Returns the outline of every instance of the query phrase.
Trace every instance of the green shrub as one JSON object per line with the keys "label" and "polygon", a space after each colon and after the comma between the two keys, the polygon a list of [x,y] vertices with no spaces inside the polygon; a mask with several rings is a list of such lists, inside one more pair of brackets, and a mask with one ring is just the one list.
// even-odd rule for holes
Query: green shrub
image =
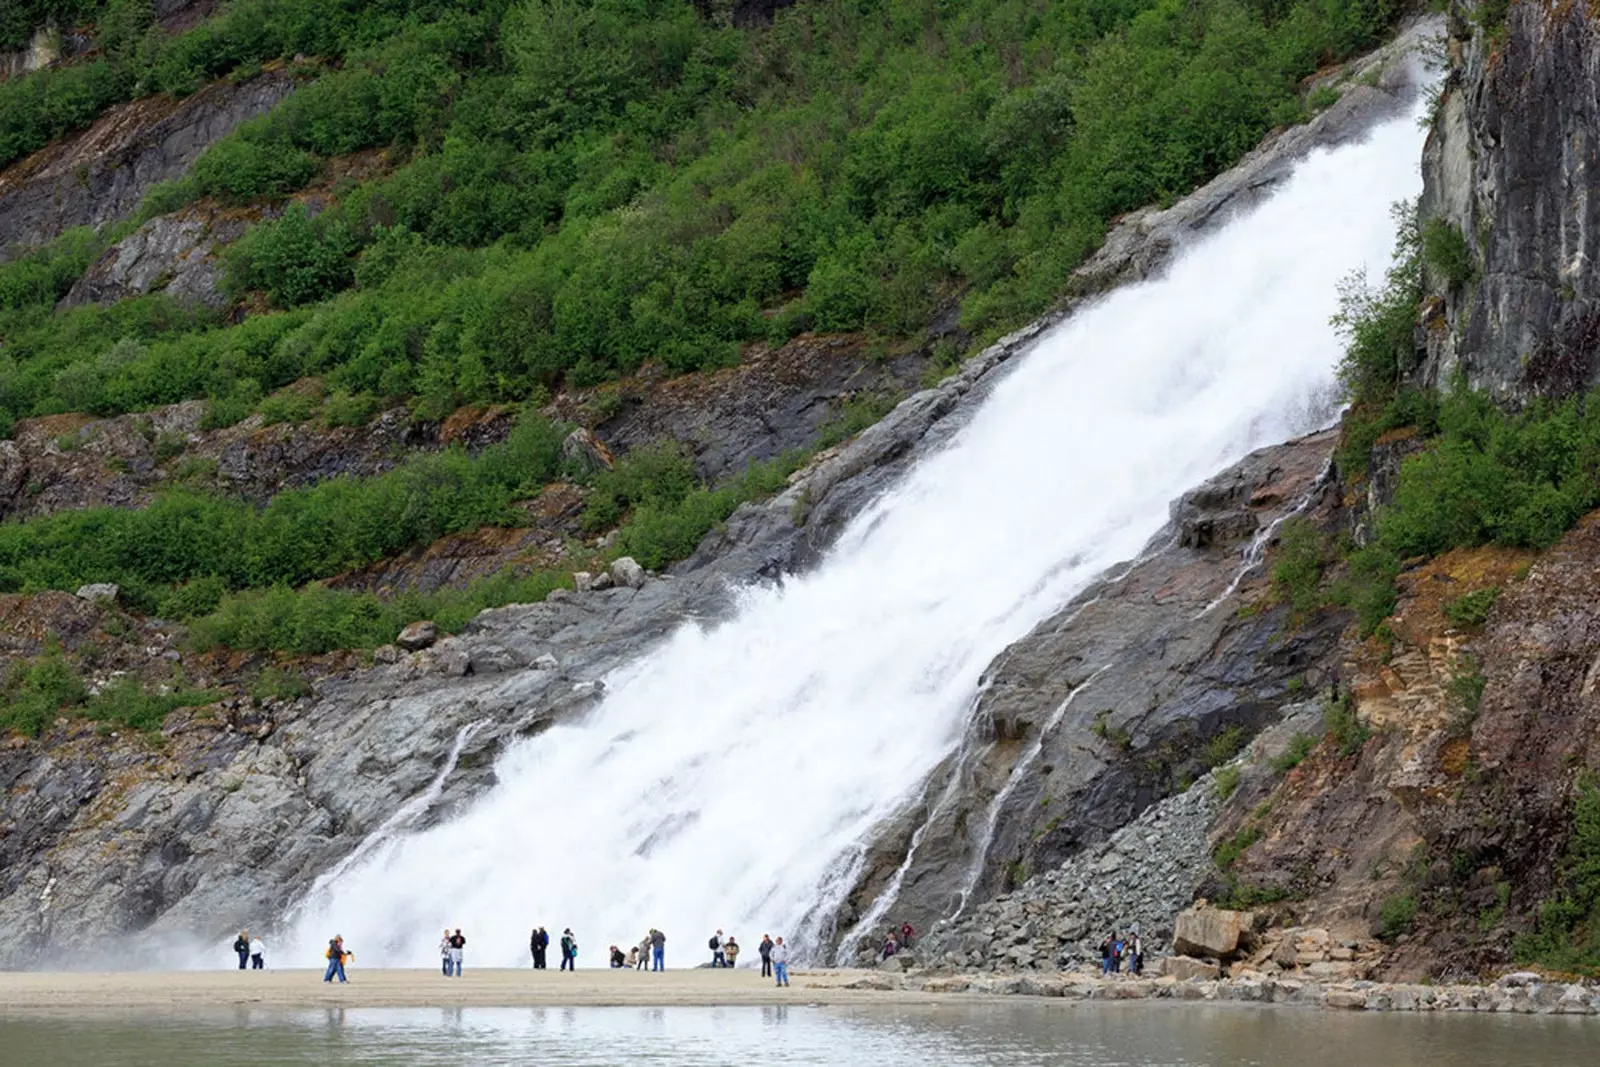
{"label": "green shrub", "polygon": [[1483,626],[1494,603],[1498,597],[1500,590],[1498,586],[1490,586],[1464,594],[1460,597],[1447,601],[1443,605],[1443,611],[1453,625],[1463,629],[1475,629]]}
{"label": "green shrub", "polygon": [[129,729],[155,731],[160,729],[169,713],[178,708],[201,706],[215,702],[222,695],[214,691],[179,688],[164,693],[148,691],[137,679],[130,676],[115,680],[89,699],[82,710],[83,716],[92,720],[106,722]]}
{"label": "green shrub", "polygon": [[1560,867],[1557,889],[1539,909],[1534,930],[1517,938],[1513,949],[1518,963],[1537,964],[1553,970],[1575,973],[1591,977],[1600,976],[1600,792],[1591,778],[1578,783],[1572,810],[1572,829]]}
{"label": "green shrub", "polygon": [[1271,759],[1270,765],[1275,772],[1282,774],[1292,770],[1305,760],[1316,746],[1318,739],[1307,734],[1297,734],[1283,753]]}
{"label": "green shrub", "polygon": [[1414,896],[1406,893],[1387,898],[1380,906],[1378,925],[1378,938],[1391,942],[1408,932],[1413,926],[1418,910],[1418,903]]}
{"label": "green shrub", "polygon": [[1233,836],[1219,843],[1213,852],[1213,862],[1220,871],[1228,871],[1235,865],[1244,852],[1264,837],[1264,832],[1258,825],[1251,823],[1240,830]]}
{"label": "green shrub", "polygon": [[1324,601],[1321,585],[1327,555],[1322,536],[1315,526],[1303,517],[1295,516],[1284,522],[1280,528],[1271,579],[1274,591],[1278,598],[1289,605],[1294,616],[1303,618],[1321,607]]}
{"label": "green shrub", "polygon": [[264,426],[287,422],[294,424],[302,423],[312,418],[317,412],[320,401],[317,397],[291,388],[283,390],[263,400],[260,405],[260,412]]}
{"label": "green shrub", "polygon": [[1337,748],[1341,757],[1347,758],[1361,750],[1372,735],[1370,727],[1360,721],[1356,713],[1353,695],[1346,690],[1326,701],[1324,712],[1324,727],[1326,735]]}
{"label": "green shrub", "polygon": [[1433,218],[1425,222],[1421,230],[1423,257],[1429,268],[1451,289],[1459,289],[1472,280],[1476,271],[1470,247],[1459,227],[1443,219]]}
{"label": "green shrub", "polygon": [[80,704],[85,696],[84,684],[56,648],[32,660],[14,658],[0,686],[0,729],[36,737],[62,712]]}
{"label": "green shrub", "polygon": [[1217,770],[1213,778],[1213,786],[1217,797],[1221,800],[1227,800],[1237,789],[1240,778],[1240,767],[1230,765]]}
{"label": "green shrub", "polygon": [[294,701],[311,694],[312,686],[304,677],[293,671],[277,667],[268,667],[259,672],[251,684],[250,693],[253,701],[258,704],[269,700],[280,701]]}
{"label": "green shrub", "polygon": [[1198,755],[1203,766],[1208,769],[1219,766],[1231,759],[1241,751],[1249,739],[1248,735],[1242,725],[1234,724],[1226,727],[1210,738],[1201,746]]}

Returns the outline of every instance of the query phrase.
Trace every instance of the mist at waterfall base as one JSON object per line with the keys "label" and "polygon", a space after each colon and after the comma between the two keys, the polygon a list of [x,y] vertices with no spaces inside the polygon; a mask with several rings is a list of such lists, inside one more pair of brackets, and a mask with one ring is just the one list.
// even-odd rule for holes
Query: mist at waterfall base
{"label": "mist at waterfall base", "polygon": [[1421,132],[1413,114],[1377,126],[1364,142],[1312,154],[1265,204],[1186,249],[1162,278],[1118,291],[1045,334],[996,386],[964,428],[849,524],[820,567],[798,579],[741,591],[739,611],[717,626],[685,625],[651,653],[605,679],[608,697],[586,717],[509,748],[497,765],[498,784],[451,822],[373,845],[358,865],[312,889],[279,961],[314,963],[327,938],[339,931],[364,965],[433,966],[441,927],[464,929],[468,966],[526,965],[530,927],[575,931],[582,965],[605,966],[606,945],[634,945],[651,926],[666,932],[668,965],[705,963],[707,937],[719,928],[739,936],[750,959],[761,934],[788,935],[805,958],[816,921],[848,893],[874,829],[902,808],[959,741],[981,674],[996,656],[1108,567],[1135,556],[1167,520],[1170,501],[1249,452],[1328,422],[1341,343],[1330,326],[1340,280],[1356,269],[1382,274],[1395,238],[1390,204],[1418,193]]}

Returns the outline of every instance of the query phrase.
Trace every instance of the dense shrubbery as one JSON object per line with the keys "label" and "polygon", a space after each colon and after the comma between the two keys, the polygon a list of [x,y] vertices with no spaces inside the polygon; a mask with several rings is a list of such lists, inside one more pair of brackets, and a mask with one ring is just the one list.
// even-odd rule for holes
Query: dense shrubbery
{"label": "dense shrubbery", "polygon": [[0,684],[0,733],[12,731],[35,737],[60,713],[65,712],[109,724],[140,730],[158,730],[168,713],[177,708],[198,706],[217,700],[217,693],[174,685],[159,693],[145,689],[136,678],[127,677],[114,681],[92,695],[57,648],[31,660],[15,659]]}
{"label": "dense shrubbery", "polygon": [[[940,305],[963,293],[963,322],[975,332],[993,331],[1046,307],[1116,213],[1180,194],[1236,159],[1271,125],[1299,115],[1295,81],[1322,62],[1370,42],[1395,13],[1385,0],[1043,2],[995,0],[952,6],[933,0],[871,0],[855,5],[797,5],[768,28],[738,31],[681,0],[544,0],[403,4],[396,0],[238,0],[218,19],[171,41],[143,35],[121,63],[147,88],[170,90],[271,55],[341,55],[345,61],[212,149],[189,176],[153,193],[146,214],[207,194],[232,201],[284,194],[336,154],[387,145],[402,167],[341,193],[335,206],[314,220],[296,212],[261,227],[230,256],[234,285],[264,291],[283,311],[225,330],[144,300],[141,313],[89,310],[51,317],[44,303],[0,318],[12,362],[0,368],[0,407],[17,416],[81,407],[104,413],[208,395],[225,419],[297,377],[317,373],[351,395],[413,396],[419,412],[435,416],[465,401],[518,400],[562,379],[591,384],[655,360],[680,371],[732,362],[744,342],[815,328],[913,335]],[[124,338],[142,346],[106,368],[99,356]]]}
{"label": "dense shrubbery", "polygon": [[0,39],[23,36],[43,17],[71,18],[105,9],[99,40],[104,49],[97,58],[0,83],[0,168],[62,135],[85,126],[110,104],[137,96],[156,94],[187,96],[217,77],[297,54],[336,57],[388,39],[404,28],[465,8],[493,21],[505,10],[506,0],[234,0],[215,16],[184,34],[168,37],[155,24],[152,0],[25,0],[17,13],[9,0],[0,14]]}
{"label": "dense shrubbery", "polygon": [[1600,791],[1591,780],[1579,785],[1574,805],[1572,833],[1562,865],[1558,890],[1538,912],[1536,930],[1517,939],[1514,953],[1519,962],[1539,964],[1552,970],[1593,976],[1600,975]]}
{"label": "dense shrubbery", "polygon": [[299,654],[316,654],[334,650],[371,648],[393,641],[404,626],[419,619],[431,619],[442,631],[455,633],[482,609],[508,604],[540,601],[554,588],[571,587],[569,574],[541,571],[528,576],[500,574],[461,586],[428,593],[404,592],[386,599],[367,593],[336,590],[314,583],[297,590],[282,585],[223,597],[212,613],[194,620],[190,626],[190,643],[201,649],[224,647],[253,651],[284,651]]}
{"label": "dense shrubbery", "polygon": [[473,457],[457,451],[414,457],[389,474],[367,480],[335,479],[311,488],[280,493],[265,507],[178,491],[164,496],[147,508],[135,511],[105,508],[68,512],[0,527],[0,582],[6,589],[71,588],[88,581],[118,582],[151,610],[188,614],[213,606],[223,590],[300,583],[329,576],[452,532],[517,520],[507,507],[513,499],[532,494],[556,473],[560,460],[560,428],[537,418],[521,423],[507,442]]}

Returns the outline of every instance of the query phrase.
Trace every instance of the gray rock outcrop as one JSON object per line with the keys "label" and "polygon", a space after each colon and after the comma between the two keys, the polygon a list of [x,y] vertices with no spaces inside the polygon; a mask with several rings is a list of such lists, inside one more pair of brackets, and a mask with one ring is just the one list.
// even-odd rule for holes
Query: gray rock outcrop
{"label": "gray rock outcrop", "polygon": [[82,133],[56,143],[0,173],[0,263],[46,242],[75,226],[98,226],[130,216],[153,184],[182,175],[205,149],[248,119],[267,112],[293,90],[293,78],[282,70],[262,74],[239,85],[223,80],[180,102],[151,98],[115,106]]}
{"label": "gray rock outcrop", "polygon": [[1459,369],[1471,384],[1513,401],[1532,395],[1564,395],[1600,380],[1600,274],[1593,268],[1600,254],[1600,199],[1590,195],[1600,156],[1600,23],[1586,4],[1500,4],[1504,25],[1495,24],[1488,3],[1457,3],[1451,16],[1451,73],[1424,156],[1425,189],[1420,212],[1425,230],[1435,227],[1430,283],[1436,293],[1424,331],[1429,355],[1420,375],[1429,384],[1446,387]]}

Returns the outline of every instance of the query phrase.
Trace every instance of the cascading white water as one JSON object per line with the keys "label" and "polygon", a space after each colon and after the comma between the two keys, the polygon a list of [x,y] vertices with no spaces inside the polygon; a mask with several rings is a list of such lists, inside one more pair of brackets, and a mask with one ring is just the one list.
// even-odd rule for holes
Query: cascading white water
{"label": "cascading white water", "polygon": [[752,942],[762,933],[793,934],[806,916],[843,895],[861,846],[956,746],[981,673],[994,657],[1106,568],[1135,555],[1166,520],[1171,499],[1253,450],[1326,422],[1340,346],[1329,325],[1339,279],[1355,268],[1383,269],[1393,244],[1390,203],[1417,193],[1420,135],[1414,115],[1378,126],[1364,143],[1313,154],[1266,204],[1185,251],[1162,279],[1119,291],[1052,330],[1001,380],[965,428],[853,521],[819,568],[780,587],[746,589],[735,617],[716,626],[687,625],[651,653],[606,680],[610,694],[590,716],[510,748],[496,767],[499,784],[451,823],[374,845],[364,860],[308,902],[292,939],[306,958],[336,929],[369,965],[431,965],[440,927],[467,930],[472,965],[521,964],[530,926],[573,927],[588,964],[601,964],[606,943],[632,944],[652,925],[669,934],[669,964],[704,961],[706,936],[719,927]]}

